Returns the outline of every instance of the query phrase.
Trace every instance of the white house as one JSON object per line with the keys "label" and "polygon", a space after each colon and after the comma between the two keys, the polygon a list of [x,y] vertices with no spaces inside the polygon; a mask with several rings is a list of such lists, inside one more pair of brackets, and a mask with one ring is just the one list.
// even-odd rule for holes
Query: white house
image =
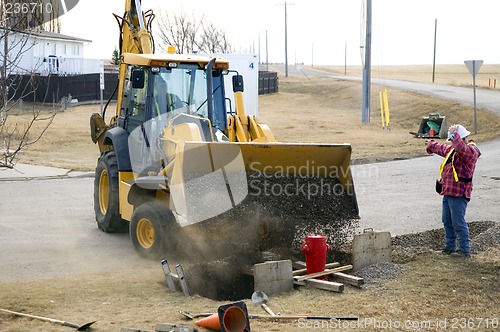
{"label": "white house", "polygon": [[[54,74],[63,75],[73,75],[93,73],[99,73],[100,69],[100,59],[83,59],[83,49],[86,44],[91,43],[91,40],[84,39],[45,31],[29,31],[9,30],[7,42],[9,74],[15,74],[34,73],[42,75]],[[4,29],[0,27],[0,66],[3,65],[5,36]]]}

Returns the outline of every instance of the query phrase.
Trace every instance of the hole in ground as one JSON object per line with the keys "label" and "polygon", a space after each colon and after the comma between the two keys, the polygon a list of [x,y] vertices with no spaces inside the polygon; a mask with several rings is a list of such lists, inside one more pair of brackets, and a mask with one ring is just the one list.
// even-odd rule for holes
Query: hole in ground
{"label": "hole in ground", "polygon": [[[253,264],[242,265],[242,262],[234,261],[223,261],[220,260],[216,261],[190,264],[186,269],[186,277],[191,294],[195,293],[210,299],[220,301],[238,301],[244,299],[250,299],[254,290],[254,280],[253,276],[243,273],[244,269],[252,268]],[[327,262],[338,262],[344,265],[351,260],[351,254],[344,252],[333,250],[327,254]],[[303,260],[304,258],[297,255],[290,257],[292,255],[281,256],[265,252],[270,255],[263,261],[283,260],[281,259]]]}
{"label": "hole in ground", "polygon": [[202,296],[213,300],[222,301],[235,301],[251,297],[254,290],[254,281],[252,276],[244,274],[240,265],[231,264],[227,262],[216,261],[214,262],[196,264],[189,267],[186,272],[186,277],[191,293],[196,293]]}

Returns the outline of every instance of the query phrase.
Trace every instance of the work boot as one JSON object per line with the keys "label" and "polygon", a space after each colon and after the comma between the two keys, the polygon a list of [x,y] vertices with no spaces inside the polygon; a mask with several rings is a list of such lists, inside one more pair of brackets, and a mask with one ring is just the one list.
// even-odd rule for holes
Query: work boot
{"label": "work boot", "polygon": [[455,251],[455,250],[446,249],[446,248],[442,250],[442,254],[445,255],[449,255],[456,252]]}
{"label": "work boot", "polygon": [[459,251],[461,250],[457,251],[452,253],[450,253],[450,256],[457,258],[470,258],[470,254],[469,252]]}

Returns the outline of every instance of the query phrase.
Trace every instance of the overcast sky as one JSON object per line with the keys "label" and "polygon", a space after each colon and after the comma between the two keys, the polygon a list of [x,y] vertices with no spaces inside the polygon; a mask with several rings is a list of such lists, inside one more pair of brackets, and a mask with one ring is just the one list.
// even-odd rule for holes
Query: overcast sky
{"label": "overcast sky", "polygon": [[[441,64],[459,64],[471,59],[484,60],[486,64],[500,64],[499,28],[500,0],[372,0],[373,16],[372,66],[407,64],[432,64],[433,58],[435,22],[437,18],[437,48],[436,63]],[[295,0],[287,2],[288,42],[288,63],[343,65],[347,54],[347,65],[361,65],[360,45],[361,41],[362,0]],[[259,54],[264,63],[266,56],[266,30],[268,43],[267,53],[270,62],[285,62],[285,2],[262,0],[245,1],[223,0],[208,1],[194,0],[173,1],[167,0],[142,0],[143,11],[152,8],[158,16],[159,12],[184,13],[198,17],[203,16],[226,32],[228,39],[238,52]],[[114,47],[118,45],[118,27],[112,13],[123,15],[125,1],[91,0],[81,0],[74,9],[62,17],[62,33],[91,40],[84,54],[89,57],[110,58]]]}

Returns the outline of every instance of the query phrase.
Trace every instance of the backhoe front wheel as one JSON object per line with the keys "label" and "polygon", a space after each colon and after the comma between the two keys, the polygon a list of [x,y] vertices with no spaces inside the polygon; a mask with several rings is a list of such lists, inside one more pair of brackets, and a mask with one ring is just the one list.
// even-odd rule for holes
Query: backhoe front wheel
{"label": "backhoe front wheel", "polygon": [[157,260],[164,258],[165,254],[176,249],[177,224],[174,216],[171,210],[166,207],[156,202],[149,202],[141,205],[135,210],[132,216],[130,224],[130,235],[134,248],[139,256],[150,259]]}
{"label": "backhoe front wheel", "polygon": [[128,228],[128,222],[122,219],[119,210],[118,175],[117,159],[115,151],[106,151],[99,158],[95,173],[94,186],[94,208],[96,220],[99,228],[103,231],[109,233],[126,232]]}

